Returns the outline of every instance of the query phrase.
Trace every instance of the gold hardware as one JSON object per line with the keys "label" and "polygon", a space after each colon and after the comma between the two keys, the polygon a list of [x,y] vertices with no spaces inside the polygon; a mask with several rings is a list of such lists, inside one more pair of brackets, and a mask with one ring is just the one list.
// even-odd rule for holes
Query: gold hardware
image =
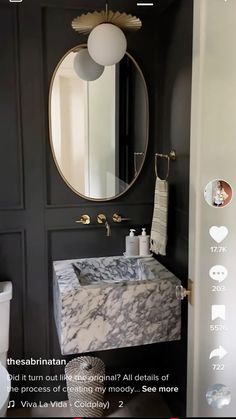
{"label": "gold hardware", "polygon": [[168,159],[168,158],[173,161],[175,161],[177,158],[176,152],[175,150],[171,150],[169,154],[166,154],[156,153],[155,156],[158,157],[164,158]]}
{"label": "gold hardware", "polygon": [[106,229],[106,233],[107,237],[110,237],[111,235],[111,228],[109,223],[108,222],[105,214],[98,214],[97,218],[97,222],[100,224],[104,224]]}
{"label": "gold hardware", "polygon": [[72,22],[72,28],[78,32],[86,35],[90,33],[94,28],[100,24],[105,23],[110,23],[115,25],[124,31],[136,31],[142,28],[142,23],[140,19],[135,16],[130,15],[132,14],[121,13],[117,11],[115,12],[109,10],[107,5],[106,9],[99,12],[96,11],[92,13],[90,12],[79,16],[75,18]]}
{"label": "gold hardware", "polygon": [[166,176],[164,180],[168,180],[169,176],[170,168],[170,161],[176,161],[177,155],[175,150],[171,150],[169,154],[167,155],[165,154],[155,153],[155,173],[157,178],[158,176],[157,163],[157,159],[158,157],[167,159],[167,172]]}
{"label": "gold hardware", "polygon": [[176,161],[177,156],[176,155],[176,151],[175,150],[171,150],[169,154],[169,156],[170,160],[175,161]]}
{"label": "gold hardware", "polygon": [[99,214],[97,217],[97,222],[100,224],[105,224],[106,220],[106,218],[105,214]]}
{"label": "gold hardware", "polygon": [[105,223],[106,231],[106,235],[107,237],[111,237],[111,228],[109,223],[108,222],[107,220]]}
{"label": "gold hardware", "polygon": [[116,213],[114,213],[113,216],[113,222],[117,223],[121,223],[123,221],[128,221],[131,219],[129,218],[124,218],[120,215]]}
{"label": "gold hardware", "polygon": [[82,215],[80,220],[77,220],[76,223],[80,223],[86,225],[90,224],[90,216],[88,215]]}
{"label": "gold hardware", "polygon": [[178,300],[182,300],[187,297],[190,304],[193,305],[194,301],[194,283],[190,278],[188,281],[188,288],[187,290],[181,285],[176,286],[176,297]]}
{"label": "gold hardware", "polygon": [[190,279],[188,279],[188,289],[190,293],[188,299],[190,304],[193,305],[194,303],[194,282]]}
{"label": "gold hardware", "polygon": [[149,99],[147,85],[142,71],[136,60],[127,51],[125,56],[129,58],[139,73],[143,84],[145,95],[146,120],[145,123],[145,144],[144,157],[137,174],[126,188],[122,191],[118,193],[111,197],[105,198],[94,198],[84,194],[79,191],[72,184],[66,177],[63,172],[57,160],[57,156],[54,145],[53,141],[52,126],[52,97],[53,89],[58,70],[63,62],[72,52],[76,53],[82,49],[87,49],[87,45],[86,43],[80,44],[73,47],[65,53],[58,63],[53,73],[50,84],[49,93],[49,104],[48,108],[49,126],[49,136],[50,146],[54,162],[59,173],[62,178],[66,184],[74,193],[83,198],[89,201],[96,202],[103,202],[110,201],[123,195],[133,186],[141,172],[147,155],[149,134]]}

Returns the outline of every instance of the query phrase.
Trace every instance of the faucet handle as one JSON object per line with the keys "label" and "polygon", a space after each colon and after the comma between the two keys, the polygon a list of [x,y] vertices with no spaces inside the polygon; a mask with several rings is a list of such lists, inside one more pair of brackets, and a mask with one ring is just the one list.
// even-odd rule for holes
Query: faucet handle
{"label": "faucet handle", "polygon": [[125,218],[118,214],[119,213],[114,213],[113,216],[113,218],[112,218],[115,223],[121,223],[123,221],[128,221],[132,219],[128,218]]}
{"label": "faucet handle", "polygon": [[100,224],[105,224],[105,223],[107,219],[106,220],[106,215],[104,214],[98,214],[97,218],[97,222]]}
{"label": "faucet handle", "polygon": [[76,220],[76,223],[80,223],[86,225],[90,224],[90,216],[88,215],[82,215],[80,220]]}

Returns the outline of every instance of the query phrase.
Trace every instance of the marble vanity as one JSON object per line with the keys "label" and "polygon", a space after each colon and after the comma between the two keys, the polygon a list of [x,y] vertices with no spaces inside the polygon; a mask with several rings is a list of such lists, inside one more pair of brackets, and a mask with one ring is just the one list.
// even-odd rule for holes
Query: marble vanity
{"label": "marble vanity", "polygon": [[181,303],[176,299],[175,288],[181,282],[176,277],[152,257],[138,258],[127,258],[119,256],[110,257],[57,261],[53,262],[53,281],[54,315],[62,354],[66,355],[155,343],[168,341],[179,340],[181,335]]}

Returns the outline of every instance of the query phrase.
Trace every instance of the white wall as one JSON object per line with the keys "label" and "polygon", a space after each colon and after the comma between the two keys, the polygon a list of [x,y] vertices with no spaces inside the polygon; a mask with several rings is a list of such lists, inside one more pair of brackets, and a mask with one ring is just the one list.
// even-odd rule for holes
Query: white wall
{"label": "white wall", "polygon": [[[236,0],[195,0],[194,13],[193,73],[192,90],[191,164],[190,195],[190,276],[195,282],[195,306],[189,308],[188,387],[188,409],[187,416],[214,417],[235,416],[236,408],[236,381],[235,377],[236,365],[236,341],[235,337],[236,313],[236,275],[235,252],[236,222],[235,214],[236,202],[236,196],[230,205],[224,208],[212,208],[204,201],[204,190],[208,182],[214,179],[227,180],[236,190],[236,45]],[[209,386],[217,383],[226,385],[232,390],[232,403],[226,408],[216,409],[209,406],[206,401],[206,392]],[[211,254],[210,247],[216,245],[209,235],[209,228],[214,225],[218,226],[225,225],[229,230],[229,236],[223,243],[227,248],[227,254]],[[230,273],[225,281],[226,291],[219,293],[212,292],[213,280],[209,278],[209,269],[216,264],[225,265]],[[212,363],[209,359],[210,352],[221,344],[229,353],[222,361],[214,359],[215,363],[224,364],[224,371],[213,371]],[[226,304],[226,321],[211,321],[211,308],[211,304]],[[226,326],[229,330],[221,332],[210,332],[210,324],[218,324]]]}
{"label": "white wall", "polygon": [[87,139],[85,136],[87,127],[85,124],[86,95],[87,97],[86,87],[86,83],[79,78],[75,73],[73,67],[73,62],[74,54],[70,53],[66,58],[61,65],[56,74],[53,85],[51,103],[51,112],[53,147],[57,162],[64,176],[73,188],[80,191],[80,193],[85,194],[88,180],[87,157]]}
{"label": "white wall", "polygon": [[89,172],[90,196],[97,198],[114,196],[116,193],[115,187],[116,183],[115,176],[116,141],[115,122],[116,109],[115,108],[116,94],[116,66],[105,67],[103,75],[97,81],[89,82],[88,89],[88,101],[89,117],[88,126]]}
{"label": "white wall", "polygon": [[68,181],[75,189],[80,191],[83,195],[85,192],[85,180],[86,176],[85,167],[85,147],[86,149],[84,130],[84,82],[77,77],[60,77],[60,111],[61,139],[61,147],[60,166],[63,173],[66,177]]}
{"label": "white wall", "polygon": [[56,73],[52,90],[51,111],[53,147],[57,162],[63,175],[71,186],[82,194],[95,198],[104,198],[114,196],[116,192],[116,180],[115,176],[116,162],[116,66],[106,67],[102,76],[97,81],[89,82],[81,80],[76,74],[73,67],[74,52],[66,57]]}

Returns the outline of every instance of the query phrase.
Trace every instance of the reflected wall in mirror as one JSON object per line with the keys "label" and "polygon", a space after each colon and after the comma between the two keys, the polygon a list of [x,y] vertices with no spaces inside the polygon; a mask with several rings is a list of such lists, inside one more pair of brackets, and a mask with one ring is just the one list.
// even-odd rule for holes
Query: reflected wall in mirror
{"label": "reflected wall in mirror", "polygon": [[142,73],[136,62],[130,54],[126,53],[125,57],[116,65],[105,67],[104,72],[97,80],[88,82],[81,79],[74,70],[74,59],[79,50],[86,47],[84,44],[69,51],[61,60],[57,66],[51,81],[49,100],[49,115],[50,139],[53,156],[58,170],[66,183],[75,193],[89,200],[108,200],[113,199],[127,191],[139,175],[145,159],[148,142],[148,132],[149,116],[147,87]]}

